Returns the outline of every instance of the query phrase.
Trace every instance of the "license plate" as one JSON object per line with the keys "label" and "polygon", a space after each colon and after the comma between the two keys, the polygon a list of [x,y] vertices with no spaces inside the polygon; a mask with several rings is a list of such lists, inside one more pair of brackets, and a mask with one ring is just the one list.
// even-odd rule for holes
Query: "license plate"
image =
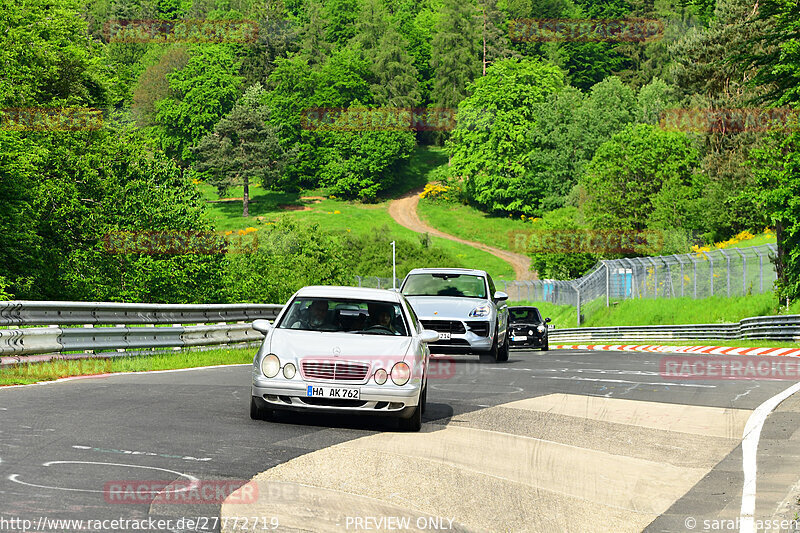
{"label": "license plate", "polygon": [[307,397],[333,398],[338,399],[349,399],[360,400],[360,389],[355,388],[335,387],[309,386],[307,388]]}
{"label": "license plate", "polygon": [[450,340],[451,338],[451,334],[448,332],[439,332],[439,340]]}
{"label": "license plate", "polygon": [[527,336],[512,336],[511,339],[513,341],[523,341],[527,340]]}

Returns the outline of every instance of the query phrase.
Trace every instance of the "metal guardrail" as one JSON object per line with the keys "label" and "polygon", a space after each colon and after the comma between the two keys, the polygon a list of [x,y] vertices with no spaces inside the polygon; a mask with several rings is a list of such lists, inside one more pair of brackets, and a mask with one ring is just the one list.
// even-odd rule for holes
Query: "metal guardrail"
{"label": "metal guardrail", "polygon": [[[13,363],[25,359],[18,357],[39,354],[60,354],[84,351],[123,351],[139,349],[160,349],[235,344],[260,341],[264,336],[253,329],[249,323],[256,319],[275,319],[283,306],[272,304],[169,305],[159,304],[123,303],[0,301],[0,326],[17,326],[0,330],[0,356],[13,356],[0,359],[0,363]],[[155,324],[171,324],[159,327]]]}
{"label": "metal guardrail", "polygon": [[800,341],[800,315],[777,315],[746,318],[736,323],[678,325],[594,327],[554,329],[549,332],[549,340],[555,342],[588,341],[669,341],[677,340],[731,339],[767,340],[792,342]]}
{"label": "metal guardrail", "polygon": [[0,326],[71,325],[102,324],[192,324],[239,321],[250,321],[260,318],[274,319],[283,306],[274,304],[161,304],[97,302],[42,301],[0,301]]}
{"label": "metal guardrail", "polygon": [[[0,325],[23,327],[0,328],[0,357],[0,364],[47,358],[36,354],[68,354],[53,356],[75,358],[125,354],[126,350],[176,348],[239,344],[260,341],[264,336],[252,328],[250,322],[258,318],[274,320],[282,309],[281,305],[263,304],[179,305],[73,302],[42,302],[12,301],[0,303]],[[736,339],[786,341],[800,341],[800,315],[780,315],[746,318],[737,323],[648,326],[628,326],[551,329],[549,336],[552,342],[631,341],[661,341],[719,339]]]}

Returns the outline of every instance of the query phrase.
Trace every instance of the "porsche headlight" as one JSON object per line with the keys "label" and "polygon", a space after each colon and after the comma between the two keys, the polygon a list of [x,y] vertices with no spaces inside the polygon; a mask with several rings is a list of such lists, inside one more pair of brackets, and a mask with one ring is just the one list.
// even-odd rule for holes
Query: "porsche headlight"
{"label": "porsche headlight", "polygon": [[410,380],[411,372],[409,366],[404,362],[398,362],[393,366],[391,373],[391,378],[394,384],[400,386],[404,385]]}
{"label": "porsche headlight", "polygon": [[485,317],[490,315],[491,311],[491,306],[488,304],[482,304],[473,309],[469,314],[470,317]]}
{"label": "porsche headlight", "polygon": [[545,330],[546,329],[544,325],[539,325],[537,328],[537,330],[541,333],[543,333]]}
{"label": "porsche headlight", "polygon": [[280,362],[278,356],[274,354],[269,354],[262,360],[261,367],[262,372],[266,377],[271,378],[275,377],[280,370]]}

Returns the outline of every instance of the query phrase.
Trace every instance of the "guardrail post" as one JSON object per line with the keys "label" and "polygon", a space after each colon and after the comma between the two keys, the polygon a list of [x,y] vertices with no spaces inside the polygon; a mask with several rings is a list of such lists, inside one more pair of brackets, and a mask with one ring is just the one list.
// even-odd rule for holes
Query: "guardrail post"
{"label": "guardrail post", "polygon": [[[124,352],[127,350],[124,348],[117,348],[116,352]],[[125,324],[115,324],[116,327],[120,328],[125,327]]]}
{"label": "guardrail post", "polygon": [[604,267],[605,265],[606,275],[606,307],[609,307],[609,303],[610,295],[609,297],[610,289],[610,268],[607,262],[603,261]]}
{"label": "guardrail post", "polygon": [[580,327],[581,323],[581,306],[580,291],[579,286],[575,285],[576,296],[577,294],[576,299],[577,306],[576,304],[577,314],[577,326]]}
{"label": "guardrail post", "polygon": [[693,298],[697,300],[697,263],[694,259],[693,262],[693,282],[694,294]]}
{"label": "guardrail post", "polygon": [[[92,328],[95,326],[92,324],[84,324],[83,327],[86,328]],[[90,354],[89,353],[93,354],[95,353],[94,350],[84,350],[84,353]]]}

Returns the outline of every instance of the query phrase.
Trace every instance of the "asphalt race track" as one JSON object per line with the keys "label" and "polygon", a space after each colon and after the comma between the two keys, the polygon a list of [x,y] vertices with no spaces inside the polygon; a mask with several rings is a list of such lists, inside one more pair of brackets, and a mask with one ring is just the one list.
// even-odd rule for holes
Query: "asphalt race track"
{"label": "asphalt race track", "polygon": [[[41,385],[0,389],[0,531],[131,531],[136,520],[164,521],[143,531],[642,531],[702,531],[704,522],[710,531],[738,531],[743,481],[741,434],[754,408],[793,384],[788,381],[722,380],[699,381],[661,378],[658,353],[562,351],[512,351],[509,363],[480,362],[476,357],[458,356],[439,363],[439,375],[429,381],[428,403],[422,433],[397,433],[395,422],[372,418],[284,415],[274,422],[256,422],[249,419],[250,365],[80,379]],[[800,402],[793,395],[768,417],[759,442],[756,518],[793,517],[800,485]],[[223,504],[210,498],[153,500],[158,493],[121,496],[119,486],[183,487],[190,481],[236,488],[257,477]],[[57,523],[62,519],[83,520],[78,524]]]}

